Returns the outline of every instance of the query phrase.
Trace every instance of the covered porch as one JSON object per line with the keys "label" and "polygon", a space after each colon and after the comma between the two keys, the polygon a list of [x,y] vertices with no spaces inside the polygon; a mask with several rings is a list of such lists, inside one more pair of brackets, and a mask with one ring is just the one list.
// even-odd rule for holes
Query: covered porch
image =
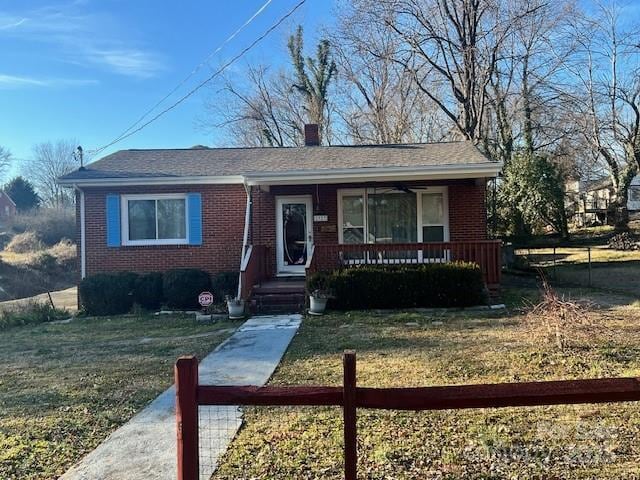
{"label": "covered porch", "polygon": [[[255,185],[247,187],[248,203],[246,237],[241,266],[239,295],[247,301],[254,295],[272,291],[273,280],[288,281],[286,293],[298,295],[304,292],[304,278],[311,273],[366,264],[391,265],[437,263],[456,261],[475,262],[481,267],[486,285],[493,293],[499,289],[501,264],[500,241],[489,240],[486,233],[485,178],[435,179],[348,183],[314,183],[290,185]],[[301,292],[291,292],[294,284]]]}

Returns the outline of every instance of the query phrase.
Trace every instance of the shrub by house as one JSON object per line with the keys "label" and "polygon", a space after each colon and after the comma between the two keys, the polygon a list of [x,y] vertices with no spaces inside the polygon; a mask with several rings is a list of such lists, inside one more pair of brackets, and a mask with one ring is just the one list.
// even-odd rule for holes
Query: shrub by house
{"label": "shrub by house", "polygon": [[330,273],[311,276],[308,281],[308,291],[312,291],[322,284],[333,295],[329,306],[338,309],[399,308],[424,307],[463,307],[483,304],[487,301],[481,269],[477,264],[462,262],[399,266],[388,265],[384,266],[366,265],[336,270]]}

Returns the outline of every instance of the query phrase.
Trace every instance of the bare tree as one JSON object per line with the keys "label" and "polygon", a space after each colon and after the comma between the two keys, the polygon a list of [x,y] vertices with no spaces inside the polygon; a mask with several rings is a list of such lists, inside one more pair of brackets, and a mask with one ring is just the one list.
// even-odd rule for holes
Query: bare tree
{"label": "bare tree", "polygon": [[395,58],[412,75],[419,90],[438,106],[451,122],[458,136],[477,142],[481,140],[488,101],[487,88],[496,68],[499,52],[509,32],[514,19],[514,13],[506,7],[509,3],[498,0],[470,0],[466,1],[446,0],[383,0],[376,2],[370,0],[368,8],[375,14],[375,20],[386,24],[398,37],[403,44]]}
{"label": "bare tree", "polygon": [[[305,123],[317,123],[320,128],[321,140],[330,144],[332,137],[331,123],[332,113],[329,88],[335,75],[336,66],[332,58],[328,40],[322,40],[318,43],[316,57],[303,57],[302,28],[289,38],[288,46],[292,68],[276,70],[260,65],[248,65],[243,79],[236,77],[226,81],[222,89],[216,92],[225,94],[222,99],[207,102],[207,108],[216,120],[215,127],[224,127],[232,144],[242,146],[299,146],[304,144],[304,133],[303,128]],[[205,128],[210,121],[204,121]]]}
{"label": "bare tree", "polygon": [[291,91],[292,79],[283,71],[272,73],[268,67],[248,65],[245,84],[235,80],[226,82],[223,91],[228,94],[223,102],[213,102],[207,107],[222,120],[216,125],[225,127],[233,144],[244,146],[298,146],[304,143],[302,128],[305,122],[305,113],[302,107],[303,101],[299,94]]}
{"label": "bare tree", "polygon": [[57,178],[73,170],[78,166],[74,156],[77,142],[73,140],[59,140],[55,142],[44,142],[33,146],[33,158],[27,165],[23,173],[35,186],[44,204],[60,208],[73,204],[73,192],[58,185]]}
{"label": "bare tree", "polygon": [[0,179],[6,172],[10,166],[12,156],[10,151],[4,147],[0,146]]}
{"label": "bare tree", "polygon": [[571,1],[559,1],[551,3],[541,0],[517,0],[512,3],[512,9],[528,14],[514,16],[510,33],[505,39],[498,53],[498,60],[489,86],[490,96],[488,120],[485,124],[486,132],[483,136],[486,149],[507,164],[516,150],[521,150],[530,155],[540,150],[549,151],[576,131],[569,122],[563,122],[564,100],[561,87],[566,83],[564,67],[574,54],[575,44],[567,28],[569,20],[576,14]]}
{"label": "bare tree", "polygon": [[629,187],[640,166],[640,82],[636,65],[640,59],[640,51],[637,47],[640,43],[640,37],[637,30],[623,28],[617,4],[597,4],[597,10],[591,15],[584,15],[574,23],[574,33],[581,50],[581,61],[570,68],[577,82],[571,94],[573,119],[594,153],[594,158],[606,166],[613,185],[614,195],[609,207],[609,213],[617,230],[624,230],[628,227],[629,215],[627,209]]}
{"label": "bare tree", "polygon": [[417,142],[441,139],[445,133],[444,122],[437,106],[422,94],[415,84],[411,73],[393,58],[401,44],[396,34],[383,24],[371,22],[366,8],[362,8],[362,2],[356,1],[343,4],[337,15],[340,20],[331,36],[332,43],[338,68],[338,92],[336,104],[336,111],[342,123],[346,139],[351,143],[394,143]]}

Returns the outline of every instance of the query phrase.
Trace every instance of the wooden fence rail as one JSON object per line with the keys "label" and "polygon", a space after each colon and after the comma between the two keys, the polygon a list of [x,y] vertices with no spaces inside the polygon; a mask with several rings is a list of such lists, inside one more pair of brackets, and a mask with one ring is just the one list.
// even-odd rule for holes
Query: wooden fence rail
{"label": "wooden fence rail", "polygon": [[511,407],[640,401],[640,378],[610,378],[575,380],[406,388],[378,388],[356,387],[356,358],[354,352],[349,351],[344,354],[343,362],[344,374],[343,387],[315,386],[264,387],[246,386],[199,386],[197,380],[197,360],[193,357],[181,357],[176,364],[175,371],[177,402],[178,480],[198,480],[198,405],[305,406],[343,406],[345,458],[345,480],[356,480],[357,448],[356,412],[358,408],[404,410],[427,410]]}

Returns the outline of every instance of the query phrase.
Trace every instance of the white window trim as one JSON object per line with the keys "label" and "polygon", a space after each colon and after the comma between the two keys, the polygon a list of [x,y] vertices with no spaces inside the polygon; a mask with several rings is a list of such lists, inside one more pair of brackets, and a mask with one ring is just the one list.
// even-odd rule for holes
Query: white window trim
{"label": "white window trim", "polygon": [[[187,194],[128,194],[121,196],[121,244],[125,246],[139,246],[162,245],[185,245],[189,244],[189,216]],[[169,239],[157,239],[129,240],[129,233],[128,202],[131,200],[163,200],[166,199],[180,199],[185,201],[185,238]],[[157,234],[157,225],[158,219],[156,213],[156,236]]]}
{"label": "white window trim", "polygon": [[[425,190],[419,190],[417,193],[417,239],[418,243],[423,243],[423,226],[443,226],[443,242],[450,242],[449,223],[449,213],[448,190],[448,186],[442,186],[440,187],[429,187]],[[434,193],[442,193],[443,197],[443,204],[444,216],[442,224],[422,224],[422,218],[423,200],[422,196],[426,194],[432,194]]]}
{"label": "white window trim", "polygon": [[[448,242],[450,238],[449,223],[449,211],[448,190],[448,186],[417,186],[415,190],[417,205],[417,243],[423,243],[422,204],[422,194],[443,193],[444,223],[442,224],[444,228],[444,241]],[[368,210],[368,194],[380,193],[381,188],[356,188],[354,189],[338,189],[338,238],[339,244],[343,244],[343,197],[359,195],[363,197],[364,205],[363,209],[364,221],[364,233],[365,243],[372,244],[369,240]],[[430,224],[436,226],[441,224]]]}

